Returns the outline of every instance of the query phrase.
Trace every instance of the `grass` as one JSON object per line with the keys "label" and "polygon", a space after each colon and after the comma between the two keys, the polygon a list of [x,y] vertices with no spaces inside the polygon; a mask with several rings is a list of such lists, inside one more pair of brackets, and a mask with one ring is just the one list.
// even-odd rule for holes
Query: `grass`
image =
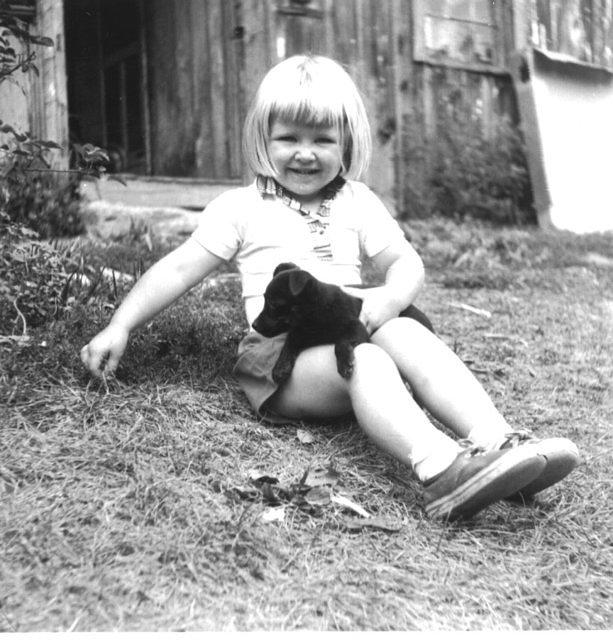
{"label": "grass", "polygon": [[[431,315],[440,334],[470,366],[514,426],[532,428],[539,435],[568,435],[580,446],[584,462],[567,480],[541,495],[532,506],[498,503],[467,523],[444,526],[423,516],[418,483],[406,469],[374,448],[348,420],[334,424],[270,426],[256,421],[230,374],[236,345],[244,331],[237,282],[230,278],[213,287],[199,287],[134,335],[116,378],[97,383],[85,376],[77,349],[108,321],[113,300],[104,295],[72,308],[62,319],[29,330],[29,341],[0,341],[0,540],[0,629],[4,631],[391,630],[478,630],[609,629],[613,624],[613,554],[610,459],[613,446],[612,421],[613,235],[583,236],[433,220],[411,223],[409,233],[428,266],[429,281],[418,303]],[[387,528],[361,527],[358,515],[336,503],[306,499],[300,484],[306,471],[323,468],[337,471],[336,491],[387,523]],[[102,253],[114,257],[112,267],[125,266],[135,249],[118,244]],[[98,260],[102,251],[84,243],[83,252]],[[281,512],[284,519],[267,521],[262,516]],[[478,315],[460,304],[491,313]]]}

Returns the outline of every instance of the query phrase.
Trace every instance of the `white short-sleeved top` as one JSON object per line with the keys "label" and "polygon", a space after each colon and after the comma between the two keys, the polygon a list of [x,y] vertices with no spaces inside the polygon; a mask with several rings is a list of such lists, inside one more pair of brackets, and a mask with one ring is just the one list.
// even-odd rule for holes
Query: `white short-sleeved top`
{"label": "white short-sleeved top", "polygon": [[406,241],[401,229],[378,197],[364,183],[347,181],[331,202],[326,232],[333,258],[327,261],[320,260],[314,251],[312,234],[302,214],[286,205],[281,199],[262,196],[255,183],[224,192],[208,204],[191,238],[213,254],[225,260],[236,260],[242,282],[242,292],[249,324],[255,319],[263,304],[263,294],[275,268],[280,262],[293,262],[323,281],[339,285],[361,284],[360,269],[360,256],[372,257],[390,246],[402,247]]}

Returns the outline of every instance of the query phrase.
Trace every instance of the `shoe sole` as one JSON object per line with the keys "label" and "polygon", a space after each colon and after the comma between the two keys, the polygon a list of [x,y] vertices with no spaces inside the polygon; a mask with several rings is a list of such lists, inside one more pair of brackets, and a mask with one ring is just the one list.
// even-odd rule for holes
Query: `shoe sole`
{"label": "shoe sole", "polygon": [[570,474],[580,461],[579,450],[573,442],[563,437],[555,437],[537,441],[530,445],[535,447],[538,453],[546,459],[546,466],[543,472],[533,481],[525,486],[518,492],[506,498],[514,502],[523,502],[528,501],[537,493],[546,489],[560,481]]}
{"label": "shoe sole", "polygon": [[539,455],[535,447],[525,445],[520,448],[510,450],[507,454],[488,466],[482,469],[450,493],[426,505],[425,510],[428,516],[435,518],[442,518],[450,521],[460,518],[468,518],[489,505],[508,496],[516,493],[537,478],[542,472],[546,465],[545,459]]}
{"label": "shoe sole", "polygon": [[560,481],[572,472],[579,462],[579,455],[571,451],[566,451],[548,455],[542,454],[546,460],[546,465],[542,473],[534,480],[523,487],[517,492],[517,496],[523,499],[527,499],[539,492],[544,490]]}

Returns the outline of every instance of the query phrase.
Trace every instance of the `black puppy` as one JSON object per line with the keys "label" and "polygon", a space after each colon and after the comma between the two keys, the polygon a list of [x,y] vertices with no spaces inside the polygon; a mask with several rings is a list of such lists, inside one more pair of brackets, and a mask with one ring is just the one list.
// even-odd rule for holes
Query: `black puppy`
{"label": "black puppy", "polygon": [[[281,263],[276,268],[264,294],[265,304],[262,311],[253,323],[253,328],[265,337],[272,337],[287,331],[287,339],[272,372],[275,382],[280,383],[289,377],[298,354],[306,348],[323,344],[334,344],[338,373],[347,379],[352,375],[354,357],[353,350],[355,346],[369,341],[369,335],[364,325],[358,320],[363,300],[346,293],[338,286],[321,282],[309,273],[300,269],[294,263]],[[433,326],[425,314],[412,304],[399,315],[415,319],[434,333]]]}

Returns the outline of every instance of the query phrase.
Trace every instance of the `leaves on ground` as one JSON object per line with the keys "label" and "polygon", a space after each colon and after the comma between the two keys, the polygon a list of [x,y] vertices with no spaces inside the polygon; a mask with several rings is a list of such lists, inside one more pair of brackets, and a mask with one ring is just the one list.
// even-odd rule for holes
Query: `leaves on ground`
{"label": "leaves on ground", "polygon": [[[332,423],[308,423],[314,442],[302,442],[295,425],[266,425],[257,420],[231,375],[237,345],[245,330],[238,283],[232,277],[193,291],[134,334],[115,378],[97,382],[84,374],[77,349],[109,320],[108,299],[96,293],[86,307],[75,304],[65,316],[37,327],[0,332],[0,520],[1,558],[0,629],[7,631],[338,631],[610,629],[613,554],[610,455],[613,445],[613,311],[613,235],[589,236],[434,219],[409,223],[415,245],[426,262],[428,278],[418,303],[433,319],[441,337],[465,360],[514,428],[530,428],[539,436],[570,436],[580,448],[584,462],[565,481],[538,496],[531,505],[497,503],[465,524],[449,526],[426,519],[421,508],[421,487],[407,468],[376,449],[348,418]],[[135,248],[84,243],[85,255],[97,265],[130,273]],[[490,317],[450,306],[451,301],[491,312]]]}

